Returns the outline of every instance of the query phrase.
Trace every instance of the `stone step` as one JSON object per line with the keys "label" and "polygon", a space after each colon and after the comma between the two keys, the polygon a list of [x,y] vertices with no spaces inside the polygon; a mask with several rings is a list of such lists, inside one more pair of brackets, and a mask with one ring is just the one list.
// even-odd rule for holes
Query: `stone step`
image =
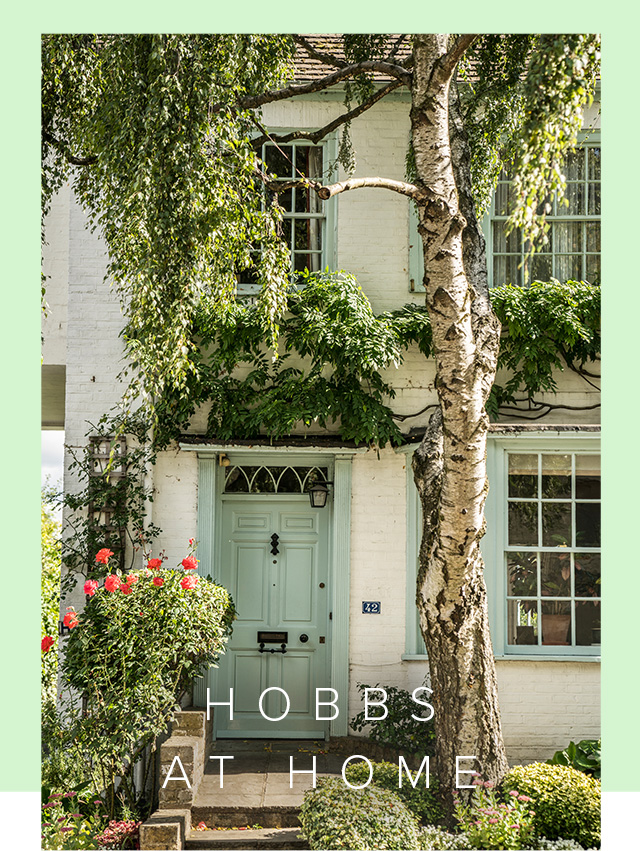
{"label": "stone step", "polygon": [[237,828],[249,825],[258,825],[262,828],[299,828],[299,807],[278,805],[270,806],[191,806],[191,824],[194,826],[203,821],[209,827],[220,827]]}
{"label": "stone step", "polygon": [[251,849],[255,851],[266,849],[273,851],[280,851],[286,849],[308,849],[309,846],[300,831],[299,827],[290,827],[286,828],[270,828],[239,830],[212,830],[200,831],[192,830],[186,840],[185,849],[227,849],[235,851],[241,849]]}

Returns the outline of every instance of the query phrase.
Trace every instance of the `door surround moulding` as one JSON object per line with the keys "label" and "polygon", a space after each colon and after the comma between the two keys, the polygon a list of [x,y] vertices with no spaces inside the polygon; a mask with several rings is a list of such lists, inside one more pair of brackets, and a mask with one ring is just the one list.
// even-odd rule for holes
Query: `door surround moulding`
{"label": "door surround moulding", "polygon": [[[331,592],[330,605],[332,630],[330,668],[330,686],[338,691],[340,712],[339,717],[330,722],[330,736],[344,736],[348,735],[349,637],[351,507],[351,471],[353,455],[367,452],[367,447],[361,449],[312,447],[308,449],[256,446],[254,451],[244,446],[179,444],[182,451],[197,451],[198,461],[197,538],[198,542],[199,572],[204,576],[211,573],[218,543],[222,469],[218,465],[218,455],[225,454],[234,463],[272,464],[276,460],[286,461],[287,465],[325,463],[333,461],[332,507],[321,510],[330,510],[329,527],[329,571]],[[196,680],[194,686],[194,705],[206,707],[206,693],[216,669],[209,669],[206,675]]]}

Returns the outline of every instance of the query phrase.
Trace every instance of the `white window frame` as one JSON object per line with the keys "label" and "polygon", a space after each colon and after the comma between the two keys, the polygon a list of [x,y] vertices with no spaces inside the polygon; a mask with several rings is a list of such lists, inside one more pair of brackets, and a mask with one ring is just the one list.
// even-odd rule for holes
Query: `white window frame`
{"label": "white window frame", "polygon": [[[595,214],[569,214],[563,202],[554,202],[555,214],[548,214],[546,218],[548,224],[579,222],[583,223],[582,253],[582,272],[579,279],[586,279],[586,258],[587,254],[602,256],[602,250],[590,252],[586,251],[586,223],[601,222],[601,213]],[[485,237],[487,249],[487,267],[489,286],[500,286],[504,284],[511,284],[518,285],[517,281],[508,281],[494,280],[494,222],[506,222],[507,216],[496,216],[495,211],[496,191],[493,192],[489,211],[482,221],[482,227]],[[576,149],[601,148],[600,131],[580,132]],[[555,265],[555,257],[559,252],[548,252],[548,243],[539,247],[539,253],[550,255],[552,266],[552,277],[559,279]],[[585,164],[585,177],[580,183],[586,187],[589,183],[587,169],[587,164]],[[524,248],[521,244],[519,256],[522,262],[524,256]],[[597,185],[602,186],[602,178]]]}
{"label": "white window frame", "polygon": [[[414,203],[409,199],[408,224],[409,237],[408,242],[408,269],[409,273],[408,290],[412,293],[424,293],[424,288],[422,281],[424,275],[422,242],[417,229],[418,223],[418,218]],[[494,192],[489,210],[482,220],[481,225],[485,237],[487,258],[487,267],[489,286],[502,285],[502,281],[494,281],[493,221],[502,221],[507,217],[498,217],[494,216],[495,204],[495,192]],[[569,222],[580,221],[584,222],[601,221],[601,214],[595,215],[569,215],[563,211],[554,216],[550,215],[547,218],[550,224],[554,222]],[[579,136],[578,147],[601,147],[600,136],[600,131],[582,132]],[[586,239],[583,239],[583,266],[586,253]],[[590,252],[602,256],[602,251],[598,252]]]}
{"label": "white window frame", "polygon": [[[322,236],[321,269],[328,268],[331,272],[337,268],[337,196],[323,202],[323,213],[314,216],[322,222]],[[331,133],[315,145],[303,139],[282,143],[287,146],[292,145],[322,147],[323,151],[323,166],[328,169],[325,178],[325,182],[329,182],[335,177],[337,172],[338,138],[337,133]],[[237,292],[238,296],[256,296],[260,291],[260,285],[246,282],[238,282]],[[300,128],[270,128],[269,132],[276,136],[284,135]],[[307,219],[314,214],[294,213],[284,216],[284,219]],[[294,257],[292,252],[290,273],[293,274]],[[267,139],[264,144],[270,144]]]}

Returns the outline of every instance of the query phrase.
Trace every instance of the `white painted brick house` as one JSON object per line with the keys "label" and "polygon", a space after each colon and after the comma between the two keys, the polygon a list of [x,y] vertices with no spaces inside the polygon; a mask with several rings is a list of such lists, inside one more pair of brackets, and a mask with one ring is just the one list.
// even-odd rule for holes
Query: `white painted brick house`
{"label": "white painted brick house", "polygon": [[[207,683],[220,701],[234,686],[238,708],[233,719],[216,721],[218,736],[346,735],[348,718],[360,710],[357,682],[414,688],[424,681],[428,669],[413,604],[419,528],[419,506],[409,467],[414,444],[376,451],[309,438],[305,449],[291,441],[222,444],[202,437],[207,417],[204,408],[192,418],[189,437],[161,452],[151,474],[155,493],[151,520],[163,529],[158,545],[174,564],[184,556],[187,538],[198,538],[200,569],[229,585],[240,614],[228,659],[195,692],[202,701]],[[569,741],[599,736],[599,629],[585,626],[576,581],[581,551],[599,561],[599,540],[591,534],[587,545],[577,546],[576,525],[591,523],[597,507],[599,409],[553,411],[533,424],[504,417],[491,428],[488,453],[490,492],[487,505],[488,532],[483,542],[503,728],[510,762],[545,759]],[[43,428],[64,428],[66,444],[82,448],[89,425],[116,404],[123,389],[115,379],[123,364],[120,331],[124,323],[117,298],[103,281],[106,266],[105,245],[87,230],[85,216],[68,189],[63,189],[52,203],[45,264],[50,312],[44,323]],[[407,199],[395,193],[361,189],[330,200],[323,209],[318,263],[354,273],[377,312],[424,301],[415,267],[415,232]],[[545,480],[558,470],[566,479],[567,554],[572,578],[563,592],[574,625],[553,643],[545,637],[543,593],[538,583],[534,617],[509,596],[507,563],[512,564],[519,545],[543,574],[560,569],[541,529],[528,540],[509,541],[508,500],[520,496],[541,515],[546,511]],[[402,180],[409,129],[408,99],[392,95],[353,123],[352,136],[357,158],[356,176],[382,175]],[[324,467],[333,486],[325,509],[311,509],[306,494],[245,493],[229,490],[230,469],[262,466]],[[263,121],[271,128],[316,128],[328,122],[343,106],[338,98],[320,94],[266,106]],[[415,349],[389,379],[397,391],[393,411],[407,415],[422,408],[433,393],[434,366]],[[255,712],[255,695],[269,686],[283,686],[292,695],[292,711],[284,721],[266,730]],[[568,371],[559,376],[558,402],[583,407],[599,402],[599,392]],[[333,687],[340,695],[340,715],[330,726],[309,721],[313,687]],[[500,253],[499,224],[486,218],[487,245],[495,284],[510,261]],[[259,631],[286,632],[287,655],[259,654],[257,634],[250,648],[245,642]],[[591,132],[587,149],[599,158],[598,111],[595,105],[583,120]],[[508,491],[509,473],[514,481],[529,481],[530,491]],[[425,424],[427,413],[406,421],[406,431]],[[363,602],[380,602],[380,613],[363,613]],[[279,534],[280,552],[270,552],[272,533]],[[325,157],[335,157],[335,139],[327,140]],[[596,226],[600,210],[593,207],[588,224]],[[65,472],[65,488],[73,490],[78,484]],[[82,607],[80,589],[74,603]]]}

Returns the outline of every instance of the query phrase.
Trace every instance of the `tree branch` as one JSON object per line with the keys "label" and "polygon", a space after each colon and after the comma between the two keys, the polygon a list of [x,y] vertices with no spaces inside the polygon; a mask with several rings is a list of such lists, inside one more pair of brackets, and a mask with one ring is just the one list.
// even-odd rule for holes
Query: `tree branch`
{"label": "tree branch", "polygon": [[402,34],[398,36],[398,37],[393,46],[388,54],[384,60],[389,62],[393,60],[403,42],[407,38],[407,34]]}
{"label": "tree branch", "polygon": [[343,124],[357,117],[370,108],[392,91],[403,84],[399,81],[395,81],[378,91],[367,100],[358,106],[336,118],[323,127],[315,131],[293,131],[284,135],[278,135],[266,133],[251,142],[255,148],[270,140],[284,144],[299,139],[306,139],[316,144],[328,134]]}
{"label": "tree branch", "polygon": [[447,76],[451,76],[458,62],[464,54],[479,36],[479,34],[468,34],[464,35],[460,35],[454,44],[442,58],[439,64],[441,69]]}
{"label": "tree branch", "polygon": [[311,58],[315,59],[323,64],[330,65],[339,68],[344,68],[349,64],[345,61],[326,53],[322,53],[314,48],[312,44],[303,36],[299,34],[292,34],[293,41],[302,47]]}
{"label": "tree branch", "polygon": [[59,140],[43,129],[42,134],[42,140],[50,144],[60,152],[70,164],[80,166],[85,166],[93,164],[97,162],[98,156],[91,156],[83,158],[77,157],[70,153],[65,143]]}
{"label": "tree branch", "polygon": [[367,178],[354,178],[318,188],[313,187],[322,200],[327,200],[337,194],[355,189],[366,188],[381,188],[391,190],[407,196],[417,200],[422,199],[426,194],[415,185],[399,181],[377,177],[369,177]]}
{"label": "tree branch", "polygon": [[266,104],[300,95],[308,94],[326,89],[342,81],[367,71],[375,71],[396,78],[402,83],[410,87],[411,83],[411,73],[399,65],[378,60],[369,60],[346,66],[319,80],[315,80],[304,84],[293,84],[282,89],[268,91],[260,95],[238,98],[238,107],[245,109],[253,109]]}

